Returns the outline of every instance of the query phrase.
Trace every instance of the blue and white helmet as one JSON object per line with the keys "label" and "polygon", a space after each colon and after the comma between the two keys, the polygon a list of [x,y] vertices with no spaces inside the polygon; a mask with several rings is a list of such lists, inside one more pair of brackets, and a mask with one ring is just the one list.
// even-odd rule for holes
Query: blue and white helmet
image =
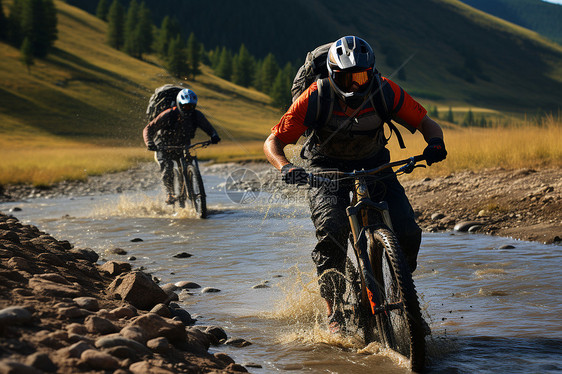
{"label": "blue and white helmet", "polygon": [[176,104],[181,114],[184,115],[191,111],[196,107],[198,99],[196,94],[190,89],[182,89],[178,94],[176,100]]}

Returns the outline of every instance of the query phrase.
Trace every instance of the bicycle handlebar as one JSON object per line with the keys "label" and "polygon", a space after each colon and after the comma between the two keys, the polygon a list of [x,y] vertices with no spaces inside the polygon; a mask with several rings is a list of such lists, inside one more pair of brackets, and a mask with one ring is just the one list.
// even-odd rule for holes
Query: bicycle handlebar
{"label": "bicycle handlebar", "polygon": [[[425,167],[425,165],[416,165],[418,162],[425,161],[425,157],[422,155],[417,155],[406,159],[387,163],[371,169],[365,170],[356,170],[352,172],[334,171],[327,171],[311,173],[308,174],[308,184],[312,186],[316,183],[321,183],[332,182],[336,179],[341,178],[356,178],[354,177],[373,175],[379,173],[384,170],[398,166],[403,166],[393,173],[397,174],[403,172],[408,173],[412,172],[415,167]],[[333,177],[328,178],[320,176],[323,174],[329,174],[336,177]]]}
{"label": "bicycle handlebar", "polygon": [[159,146],[158,149],[159,151],[166,150],[186,150],[197,148],[202,148],[207,146],[211,144],[212,143],[210,140],[206,141],[196,143],[186,146]]}

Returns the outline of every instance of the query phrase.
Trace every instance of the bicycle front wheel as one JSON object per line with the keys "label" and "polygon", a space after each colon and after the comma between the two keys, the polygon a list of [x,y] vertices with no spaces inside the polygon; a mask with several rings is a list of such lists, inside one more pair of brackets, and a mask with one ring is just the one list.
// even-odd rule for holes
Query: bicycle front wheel
{"label": "bicycle front wheel", "polygon": [[189,191],[189,197],[192,203],[193,207],[197,213],[198,217],[202,218],[206,218],[207,214],[206,197],[202,178],[199,170],[196,164],[191,163],[187,167],[187,179],[190,186]]}
{"label": "bicycle front wheel", "polygon": [[423,370],[425,362],[425,338],[421,312],[413,280],[406,261],[394,234],[385,227],[367,231],[369,257],[376,281],[380,304],[376,309],[376,325],[379,332],[379,338],[385,346],[409,358],[411,363],[411,369],[415,371]]}

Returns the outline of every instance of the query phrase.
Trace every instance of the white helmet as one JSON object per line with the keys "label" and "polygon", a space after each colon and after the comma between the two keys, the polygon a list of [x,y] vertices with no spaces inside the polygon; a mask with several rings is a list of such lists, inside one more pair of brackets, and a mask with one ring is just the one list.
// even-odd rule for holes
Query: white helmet
{"label": "white helmet", "polygon": [[176,104],[181,114],[184,115],[195,109],[198,100],[196,94],[190,89],[182,89],[178,94],[176,100]]}

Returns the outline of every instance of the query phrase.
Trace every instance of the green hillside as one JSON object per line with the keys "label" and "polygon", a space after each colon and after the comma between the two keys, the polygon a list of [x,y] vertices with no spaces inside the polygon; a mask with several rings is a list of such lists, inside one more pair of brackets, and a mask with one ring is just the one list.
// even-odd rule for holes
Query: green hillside
{"label": "green hillside", "polygon": [[360,35],[374,46],[380,70],[390,76],[404,61],[413,56],[400,75],[396,74],[395,78],[418,97],[510,111],[536,112],[537,108],[556,111],[559,107],[562,94],[562,47],[546,40],[535,33],[493,17],[455,0],[400,0],[394,1],[372,0],[357,0],[347,6],[336,0],[284,0],[270,1],[252,0],[241,3],[228,0],[191,1],[175,0],[145,0],[152,12],[157,26],[164,15],[172,14],[179,18],[186,34],[194,32],[208,50],[224,45],[236,51],[243,42],[251,53],[260,58],[272,51],[280,61],[302,61],[307,52],[318,45],[347,34]]}
{"label": "green hillside", "polygon": [[[6,44],[0,42],[0,145],[9,147],[41,137],[54,140],[62,138],[76,141],[108,145],[142,145],[141,131],[145,124],[145,111],[148,100],[154,89],[163,83],[176,82],[158,64],[156,60],[143,61],[135,59],[106,45],[106,23],[89,14],[62,1],[56,1],[58,12],[58,39],[55,44],[55,50],[45,59],[37,60],[29,73],[20,60],[20,51]],[[200,107],[217,127],[219,132],[226,141],[262,140],[270,127],[278,120],[279,112],[269,105],[270,98],[257,91],[241,88],[217,78],[204,68],[205,73],[194,82],[183,82],[196,91],[200,98]]]}
{"label": "green hillside", "polygon": [[505,20],[534,31],[562,45],[562,5],[549,3],[541,0],[461,0],[465,3],[475,8]]}

